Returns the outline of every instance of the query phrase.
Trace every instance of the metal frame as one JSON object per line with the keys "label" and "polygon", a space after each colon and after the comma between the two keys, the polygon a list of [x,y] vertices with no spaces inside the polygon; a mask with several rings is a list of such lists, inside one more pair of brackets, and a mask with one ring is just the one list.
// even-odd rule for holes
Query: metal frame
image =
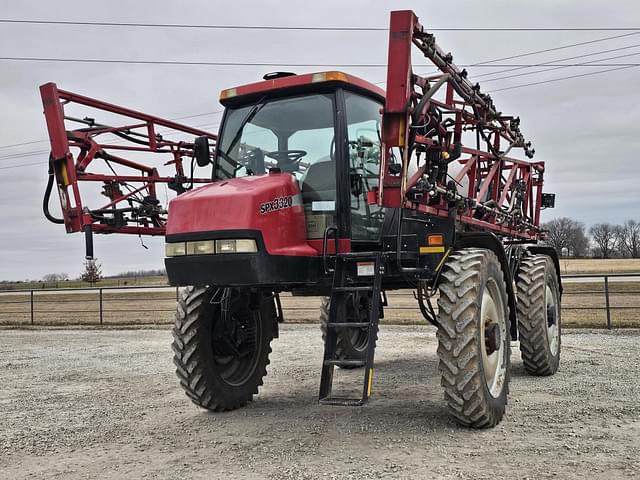
{"label": "metal frame", "polygon": [[[85,308],[80,310],[64,310],[59,313],[83,313],[95,315],[96,321],[79,322],[83,324],[95,324],[104,319],[104,313],[112,313],[117,310],[107,308],[109,301],[122,301],[127,299],[120,298],[116,300],[105,298],[100,302],[103,293],[113,291],[147,291],[151,289],[155,291],[164,291],[168,294],[166,300],[177,300],[179,288],[175,287],[156,285],[148,286],[140,285],[128,286],[67,288],[9,289],[0,290],[0,304],[16,305],[15,309],[0,312],[0,317],[7,314],[13,318],[19,314],[23,314],[30,325],[44,324],[38,321],[37,314],[42,311],[36,308],[41,302],[37,301],[38,294],[45,294],[53,292],[67,292],[71,293],[92,292],[96,293],[98,297],[93,300],[55,299],[56,303],[82,304]],[[614,328],[611,312],[617,310],[636,310],[640,312],[640,302],[633,305],[617,305],[611,303],[610,295],[623,292],[616,290],[609,281],[610,278],[632,278],[631,282],[639,283],[640,272],[636,273],[606,274],[582,274],[562,275],[562,279],[580,278],[593,279],[603,279],[604,290],[591,290],[579,292],[565,292],[565,295],[603,295],[605,300],[605,306],[569,307],[563,306],[563,310],[573,310],[606,311],[606,328],[610,330]],[[145,306],[141,305],[139,307],[129,308],[127,312],[172,312],[176,309],[150,309]],[[410,311],[415,312],[415,306],[396,306],[390,305],[385,308],[390,311]],[[313,310],[310,307],[284,307],[284,312]],[[405,296],[414,298],[411,292],[395,292],[394,296]],[[638,298],[640,290],[623,291]],[[25,321],[14,321],[5,325],[24,325]],[[91,309],[86,308],[90,303],[97,303],[99,308]],[[133,302],[139,302],[140,298],[129,298]],[[9,295],[12,300],[5,300],[3,295]],[[13,295],[21,297],[21,300],[13,299]],[[17,307],[24,304],[25,308]]]}
{"label": "metal frame", "polygon": [[[522,148],[527,157],[532,158],[535,153],[520,131],[518,118],[503,115],[496,109],[490,96],[481,93],[478,84],[473,85],[467,78],[467,70],[461,70],[454,64],[451,54],[445,54],[435,42],[435,37],[425,31],[412,11],[396,11],[391,14],[389,41],[386,103],[383,115],[382,136],[382,157],[380,167],[380,184],[377,201],[381,206],[410,208],[428,214],[456,220],[471,227],[514,238],[533,240],[542,238],[542,232],[539,226],[544,168],[544,162],[529,162],[506,156],[514,148]],[[420,77],[412,72],[412,50],[414,46],[442,73]],[[465,132],[475,132],[476,147],[463,146],[462,142]],[[449,166],[455,160],[462,166],[455,178],[448,175]],[[410,163],[415,160],[418,170],[410,174]],[[465,191],[459,191],[463,178],[469,183]],[[394,150],[400,152],[401,162],[397,165]],[[445,93],[442,99],[434,98],[441,90]],[[395,172],[390,166],[396,162]]]}
{"label": "metal frame", "polygon": [[[122,107],[58,89],[54,83],[46,83],[40,89],[51,146],[50,168],[53,172],[59,193],[64,222],[68,233],[80,231],[102,233],[120,233],[154,235],[165,235],[166,207],[159,204],[156,193],[157,184],[163,183],[178,191],[183,190],[185,183],[211,183],[211,178],[188,178],[183,163],[185,157],[190,159],[193,165],[194,143],[170,140],[160,135],[158,127],[166,128],[164,135],[177,133],[205,137],[211,141],[210,155],[218,137],[211,133]],[[96,123],[92,118],[77,119],[65,115],[65,106],[72,103],[79,104],[99,111],[124,117],[125,123],[118,126],[109,126]],[[80,182],[103,182],[104,194],[110,201],[98,208],[90,208],[82,203]],[[176,173],[171,176],[161,176],[157,168],[128,158],[133,152],[155,154],[154,158],[165,158],[165,165],[172,165]],[[109,167],[113,174],[95,173],[90,171],[90,167],[98,168]],[[122,139],[127,143],[116,143],[102,139],[114,135]],[[122,175],[116,173],[114,166],[124,168],[135,173]],[[82,123],[82,128],[68,129],[66,122]]]}

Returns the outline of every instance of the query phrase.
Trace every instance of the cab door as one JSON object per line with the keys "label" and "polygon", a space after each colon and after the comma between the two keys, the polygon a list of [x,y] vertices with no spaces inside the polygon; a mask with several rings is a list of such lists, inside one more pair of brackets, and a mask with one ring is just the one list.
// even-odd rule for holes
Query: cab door
{"label": "cab door", "polygon": [[379,180],[381,113],[382,104],[378,101],[349,91],[344,91],[347,132],[347,155],[349,186],[351,239],[353,243],[379,242],[385,213],[383,208],[376,205],[369,205],[367,201],[367,193],[377,187]]}

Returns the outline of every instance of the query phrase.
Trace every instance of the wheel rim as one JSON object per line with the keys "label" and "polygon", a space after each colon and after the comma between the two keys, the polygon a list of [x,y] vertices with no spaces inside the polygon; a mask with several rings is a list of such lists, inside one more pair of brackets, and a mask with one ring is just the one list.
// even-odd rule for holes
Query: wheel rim
{"label": "wheel rim", "polygon": [[551,288],[550,285],[546,285],[545,294],[545,302],[546,306],[545,313],[547,329],[547,335],[550,351],[553,356],[557,355],[559,347],[559,333],[558,310],[557,301],[554,289]]}
{"label": "wheel rim", "polygon": [[[223,381],[232,386],[241,386],[253,375],[260,356],[261,323],[257,314],[246,311],[229,312],[229,319],[228,324],[235,328],[225,330],[221,335],[213,335],[212,344],[214,368]],[[222,317],[218,312],[216,320],[221,321]]]}
{"label": "wheel rim", "polygon": [[507,363],[505,348],[505,341],[507,337],[506,322],[497,284],[491,279],[486,285],[482,296],[481,313],[481,327],[480,331],[482,360],[485,381],[492,397],[496,398],[500,396],[505,382]]}

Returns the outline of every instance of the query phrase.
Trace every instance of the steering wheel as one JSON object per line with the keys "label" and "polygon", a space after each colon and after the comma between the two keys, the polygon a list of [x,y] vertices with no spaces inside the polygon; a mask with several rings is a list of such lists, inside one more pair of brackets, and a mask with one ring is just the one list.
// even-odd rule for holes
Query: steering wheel
{"label": "steering wheel", "polygon": [[307,151],[301,150],[275,150],[277,151],[265,152],[265,155],[278,161],[278,162],[282,161],[286,163],[296,163],[300,161],[303,157],[307,155]]}

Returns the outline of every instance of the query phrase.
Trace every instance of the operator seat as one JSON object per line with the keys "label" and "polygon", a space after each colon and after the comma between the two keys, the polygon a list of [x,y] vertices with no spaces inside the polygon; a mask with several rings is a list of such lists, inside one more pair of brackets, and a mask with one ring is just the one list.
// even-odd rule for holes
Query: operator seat
{"label": "operator seat", "polygon": [[303,204],[309,205],[314,201],[336,201],[336,188],[335,161],[322,161],[310,165],[301,183],[301,191]]}

